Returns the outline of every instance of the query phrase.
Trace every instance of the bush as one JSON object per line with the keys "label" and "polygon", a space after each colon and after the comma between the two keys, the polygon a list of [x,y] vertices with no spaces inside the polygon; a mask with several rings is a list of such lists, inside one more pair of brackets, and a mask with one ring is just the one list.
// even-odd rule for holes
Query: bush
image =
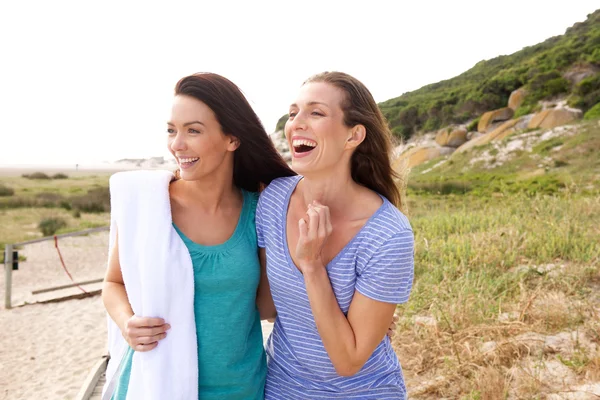
{"label": "bush", "polygon": [[589,120],[596,119],[600,118],[600,103],[597,103],[596,105],[591,108],[585,113],[584,118],[585,120]]}
{"label": "bush", "polygon": [[66,222],[63,218],[57,217],[48,217],[50,218],[45,218],[40,222],[38,226],[44,236],[50,236],[55,234],[58,230],[63,228],[67,226]]}
{"label": "bush", "polygon": [[275,131],[278,131],[283,130],[288,119],[288,114],[285,114],[278,120]]}
{"label": "bush", "polygon": [[10,196],[14,195],[14,189],[11,188],[4,185],[0,183],[0,196]]}
{"label": "bush", "polygon": [[477,127],[480,119],[479,117],[475,119],[468,124],[467,129],[468,132],[475,131],[477,130]]}
{"label": "bush", "polygon": [[98,212],[106,212],[110,211],[110,193],[108,187],[101,187],[89,190],[87,194],[79,196],[72,197],[71,202],[72,208],[85,212],[93,213]]}
{"label": "bush", "polygon": [[52,179],[68,179],[68,175],[67,175],[63,173],[58,173],[54,175],[53,174]]}
{"label": "bush", "polygon": [[28,174],[23,174],[22,177],[29,179],[48,180],[52,179],[46,174],[42,172],[34,172],[36,173]]}
{"label": "bush", "polygon": [[37,203],[38,206],[44,207],[48,208],[59,207],[65,200],[63,196],[57,193],[49,192],[41,192],[36,195]]}
{"label": "bush", "polygon": [[534,110],[534,106],[532,105],[523,105],[519,107],[518,107],[515,112],[513,116],[515,119],[525,115],[531,114]]}

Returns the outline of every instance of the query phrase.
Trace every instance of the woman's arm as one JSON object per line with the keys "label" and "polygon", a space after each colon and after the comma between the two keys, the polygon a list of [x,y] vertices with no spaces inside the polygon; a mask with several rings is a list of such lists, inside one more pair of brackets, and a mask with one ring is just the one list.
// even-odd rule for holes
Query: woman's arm
{"label": "woman's arm", "polygon": [[266,252],[264,248],[259,248],[259,256],[261,272],[259,286],[258,286],[256,302],[259,312],[261,320],[269,319],[270,320],[276,318],[276,309],[272,297],[266,271]]}
{"label": "woman's arm", "polygon": [[352,376],[359,371],[385,336],[392,321],[396,305],[373,300],[355,291],[347,316],[340,309],[324,266],[304,269],[304,279],[309,300],[316,325],[324,346],[338,374],[342,376]]}
{"label": "woman's arm", "polygon": [[334,293],[324,264],[321,259],[321,250],[332,230],[329,218],[329,211],[327,207],[318,204],[309,208],[306,220],[299,220],[300,237],[296,251],[298,263],[304,277],[307,293],[317,328],[325,348],[337,373],[342,376],[350,376],[356,374],[363,366],[383,339],[393,321],[396,304],[374,300],[356,291],[346,316],[341,310]]}
{"label": "woman's arm", "polygon": [[125,339],[132,348],[137,351],[148,351],[153,349],[158,345],[158,341],[166,337],[166,332],[170,327],[162,318],[141,318],[135,316],[128,299],[126,292],[119,261],[118,241],[115,237],[115,244],[109,256],[108,265],[104,280],[102,292],[102,299],[105,307],[112,320],[116,323]]}

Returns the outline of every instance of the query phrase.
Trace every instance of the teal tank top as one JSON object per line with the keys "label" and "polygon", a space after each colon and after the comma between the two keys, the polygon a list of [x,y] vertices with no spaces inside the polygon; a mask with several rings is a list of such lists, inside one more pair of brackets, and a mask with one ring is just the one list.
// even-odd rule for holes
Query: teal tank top
{"label": "teal tank top", "polygon": [[[174,225],[175,229],[185,244],[191,256],[193,266],[195,287],[194,304],[198,354],[199,398],[210,400],[264,399],[264,387],[266,375],[266,362],[259,314],[256,305],[256,294],[260,276],[260,270],[255,223],[255,214],[258,197],[257,193],[243,191],[243,207],[237,226],[232,236],[223,244],[211,246],[200,245],[190,240]],[[125,364],[112,399],[125,400],[128,386],[134,351],[130,347],[126,355]]]}

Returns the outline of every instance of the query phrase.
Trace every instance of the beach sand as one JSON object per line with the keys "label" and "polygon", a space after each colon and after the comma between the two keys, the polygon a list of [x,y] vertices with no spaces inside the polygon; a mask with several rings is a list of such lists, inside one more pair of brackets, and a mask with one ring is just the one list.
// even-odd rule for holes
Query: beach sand
{"label": "beach sand", "polygon": [[[0,353],[0,399],[73,399],[77,394],[89,371],[106,351],[106,316],[100,295],[86,298],[46,304],[29,304],[8,310],[4,309],[4,300],[0,312],[0,324],[4,329]],[[62,268],[53,242],[49,241],[24,246],[19,252],[27,257],[27,261],[19,263],[19,271],[13,271],[13,306],[37,300],[30,294],[32,290],[71,283]],[[75,281],[98,278],[103,277],[107,256],[108,232],[88,236],[59,239],[59,246],[66,264]],[[4,272],[0,278],[0,298],[4,299],[5,286]],[[75,294],[78,289],[71,289]]]}
{"label": "beach sand", "polygon": [[[99,296],[45,304],[21,304],[39,299],[31,294],[32,290],[72,283],[62,268],[53,240],[24,246],[18,253],[27,256],[27,261],[19,263],[19,271],[12,271],[12,289],[13,309],[5,310],[3,300],[0,310],[0,324],[4,331],[0,344],[0,399],[42,399],[53,400],[74,399],[90,370],[106,352],[106,314]],[[67,267],[76,282],[103,277],[107,259],[108,231],[86,236],[59,239],[59,247]],[[265,341],[272,329],[272,324],[263,321],[263,336]],[[5,285],[4,272],[0,276],[0,299],[4,300]],[[70,293],[78,293],[78,289],[69,289]]]}

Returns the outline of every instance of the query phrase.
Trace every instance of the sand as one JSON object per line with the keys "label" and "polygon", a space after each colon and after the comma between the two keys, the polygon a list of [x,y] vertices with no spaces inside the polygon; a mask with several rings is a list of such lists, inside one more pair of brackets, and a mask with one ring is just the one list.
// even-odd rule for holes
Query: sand
{"label": "sand", "polygon": [[[0,309],[0,325],[5,329],[0,343],[0,399],[73,399],[78,393],[92,367],[106,352],[106,315],[99,295],[78,300],[71,300],[46,304],[25,304],[48,298],[48,293],[37,297],[31,294],[32,290],[71,283],[61,266],[53,240],[24,246],[20,253],[27,257],[27,261],[20,263],[18,271],[12,271],[13,308],[9,310],[4,309],[4,295],[5,289],[4,270],[0,276],[0,298],[2,302]],[[107,258],[108,231],[87,236],[59,239],[59,246],[67,267],[75,280],[80,281],[103,277]],[[272,324],[263,321],[263,337],[265,341],[271,331]],[[80,293],[77,288],[51,293],[55,296]]]}
{"label": "sand", "polygon": [[[106,351],[106,316],[100,296],[48,304],[17,305],[37,300],[30,291],[72,282],[62,269],[53,241],[25,245],[19,252],[27,257],[27,261],[20,263],[18,271],[13,271],[13,304],[18,306],[9,310],[4,309],[4,301],[0,310],[0,326],[4,327],[0,355],[0,399],[71,399],[76,396],[89,371]],[[76,281],[103,277],[107,255],[108,232],[86,236],[60,239],[59,245],[68,269]],[[4,300],[5,282],[3,272],[0,278],[0,297]],[[71,293],[77,293],[78,289],[71,289]]]}

